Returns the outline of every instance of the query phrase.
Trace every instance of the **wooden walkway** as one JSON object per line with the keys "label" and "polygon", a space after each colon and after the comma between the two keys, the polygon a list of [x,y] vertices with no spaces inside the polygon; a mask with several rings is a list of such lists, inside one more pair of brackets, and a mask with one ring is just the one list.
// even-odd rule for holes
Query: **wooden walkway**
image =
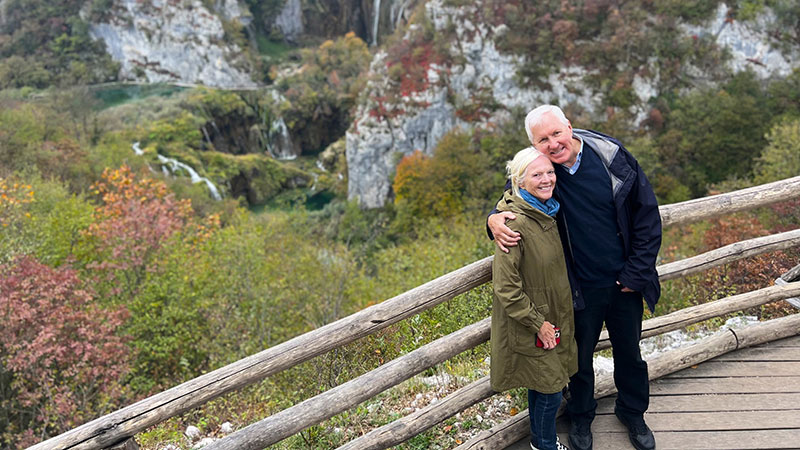
{"label": "wooden walkway", "polygon": [[[645,420],[654,432],[658,449],[800,449],[800,335],[758,346],[735,351],[718,357],[651,382],[651,401]],[[592,426],[595,450],[632,449],[626,430],[613,414],[615,395],[598,400],[597,416]],[[567,443],[568,419],[560,417],[557,426],[562,442]],[[530,450],[527,438],[509,446],[509,450]]]}

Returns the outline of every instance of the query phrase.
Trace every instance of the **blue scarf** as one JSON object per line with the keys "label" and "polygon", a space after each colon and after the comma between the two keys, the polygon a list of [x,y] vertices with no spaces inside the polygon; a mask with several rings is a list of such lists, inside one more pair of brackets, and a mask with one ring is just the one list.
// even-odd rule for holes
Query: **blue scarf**
{"label": "blue scarf", "polygon": [[537,209],[541,211],[549,216],[554,217],[559,210],[560,206],[559,202],[552,197],[545,202],[544,203],[524,189],[520,189],[520,194],[523,199],[532,206]]}

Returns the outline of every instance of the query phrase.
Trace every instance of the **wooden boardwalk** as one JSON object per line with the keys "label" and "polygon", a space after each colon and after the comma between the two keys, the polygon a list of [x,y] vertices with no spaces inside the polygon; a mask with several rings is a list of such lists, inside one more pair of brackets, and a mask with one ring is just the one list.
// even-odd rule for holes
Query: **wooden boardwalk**
{"label": "wooden boardwalk", "polygon": [[[651,382],[651,399],[646,421],[654,432],[658,449],[800,449],[800,335],[754,347],[735,351]],[[595,450],[632,449],[626,430],[613,414],[615,395],[599,400],[598,414],[592,426]],[[558,420],[558,431],[562,442],[567,443],[568,420],[563,417]],[[530,450],[526,437],[508,448],[512,450]]]}

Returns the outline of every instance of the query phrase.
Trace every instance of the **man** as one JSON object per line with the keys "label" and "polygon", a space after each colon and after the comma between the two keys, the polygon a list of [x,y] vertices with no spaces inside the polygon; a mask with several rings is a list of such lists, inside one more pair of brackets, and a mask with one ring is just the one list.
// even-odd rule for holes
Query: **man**
{"label": "man", "polygon": [[[563,206],[557,220],[568,264],[572,268],[573,294],[576,306],[575,321],[579,372],[570,378],[567,408],[571,421],[569,439],[572,450],[592,449],[591,423],[595,415],[593,353],[604,322],[609,332],[614,360],[614,378],[618,391],[615,414],[628,429],[631,442],[638,450],[655,449],[655,438],[643,418],[649,403],[649,383],[646,363],[641,358],[639,347],[643,309],[642,297],[652,312],[661,293],[655,263],[661,240],[661,221],[654,192],[637,161],[616,139],[594,131],[573,129],[561,109],[552,105],[543,105],[531,111],[525,119],[526,131],[533,146],[548,157],[554,165],[558,181],[555,195]],[[519,236],[504,224],[515,217],[512,213],[492,211],[486,224],[501,251],[518,244]]]}

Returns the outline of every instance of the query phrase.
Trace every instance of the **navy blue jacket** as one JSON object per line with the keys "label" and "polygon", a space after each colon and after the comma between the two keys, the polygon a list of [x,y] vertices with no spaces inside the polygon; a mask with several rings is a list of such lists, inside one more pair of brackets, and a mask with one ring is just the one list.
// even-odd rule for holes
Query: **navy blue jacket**
{"label": "navy blue jacket", "polygon": [[[661,290],[655,265],[661,242],[661,220],[656,198],[650,183],[633,155],[617,140],[604,134],[590,130],[572,129],[574,133],[590,143],[584,150],[595,151],[609,172],[616,211],[618,232],[623,242],[625,264],[618,277],[621,284],[636,291],[641,292],[650,310],[654,312]],[[569,242],[568,225],[562,213],[558,214],[557,219],[568,267],[572,266],[572,250]],[[577,310],[584,304],[578,284],[574,282],[574,276],[570,274],[573,290],[573,300]],[[558,183],[554,194],[558,199]],[[496,208],[490,214],[497,212]]]}

